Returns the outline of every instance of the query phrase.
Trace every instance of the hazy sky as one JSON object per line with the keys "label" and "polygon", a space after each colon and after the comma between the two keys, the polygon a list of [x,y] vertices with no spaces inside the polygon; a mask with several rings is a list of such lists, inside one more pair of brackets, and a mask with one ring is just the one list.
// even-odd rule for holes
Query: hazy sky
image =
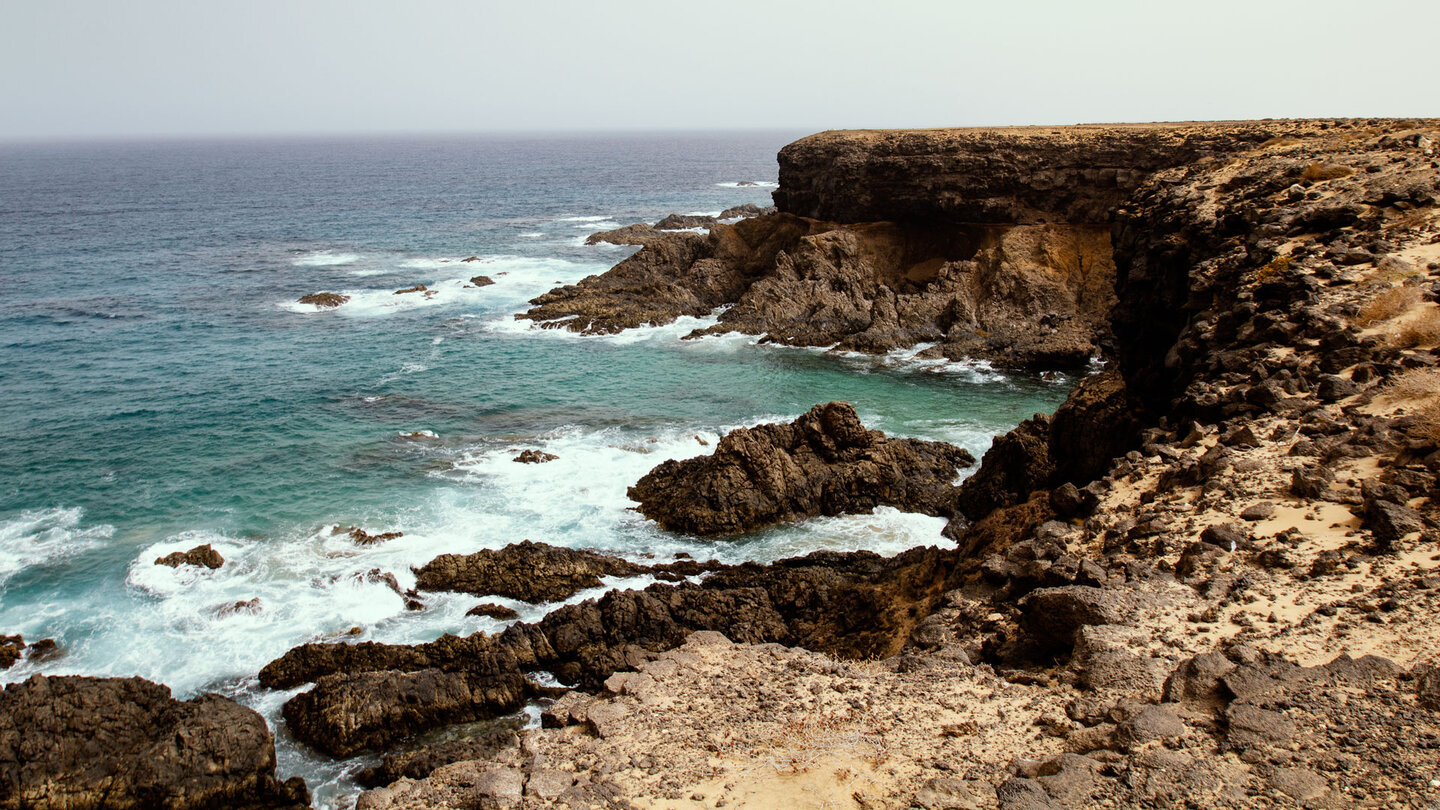
{"label": "hazy sky", "polygon": [[0,139],[527,130],[776,128],[804,129],[1319,116],[1440,116],[1435,64],[1440,32],[1440,0],[1049,2],[987,2],[720,0],[715,2],[374,0],[102,0],[0,0]]}

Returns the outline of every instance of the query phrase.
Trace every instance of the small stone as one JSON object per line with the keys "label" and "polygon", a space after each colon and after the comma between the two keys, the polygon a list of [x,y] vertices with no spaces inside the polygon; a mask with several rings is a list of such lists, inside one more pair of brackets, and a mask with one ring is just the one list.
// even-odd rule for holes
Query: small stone
{"label": "small stone", "polygon": [[1202,532],[1200,537],[1201,541],[1218,547],[1224,550],[1232,552],[1249,543],[1249,532],[1231,524],[1217,524],[1208,527]]}
{"label": "small stone", "polygon": [[525,784],[525,795],[550,800],[558,797],[572,786],[575,782],[574,776],[566,771],[544,768],[533,770]]}
{"label": "small stone", "polygon": [[1240,514],[1240,518],[1244,520],[1253,522],[1267,519],[1274,515],[1277,506],[1272,502],[1267,501],[1263,501],[1252,505],[1243,510]]}
{"label": "small stone", "polygon": [[614,702],[597,702],[588,708],[587,720],[591,728],[597,736],[604,738],[618,733],[622,722],[627,713],[624,707]]}

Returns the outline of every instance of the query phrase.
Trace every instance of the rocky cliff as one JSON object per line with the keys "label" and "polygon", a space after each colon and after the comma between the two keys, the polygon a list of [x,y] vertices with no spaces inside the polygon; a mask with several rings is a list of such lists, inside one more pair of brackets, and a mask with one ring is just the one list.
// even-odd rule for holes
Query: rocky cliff
{"label": "rocky cliff", "polygon": [[[1054,415],[1035,417],[997,440],[956,496],[955,549],[916,550],[893,561],[826,555],[718,574],[696,586],[654,586],[639,599],[614,594],[526,631],[531,650],[560,638],[588,694],[569,695],[517,749],[407,777],[361,799],[362,808],[444,808],[471,784],[500,806],[522,795],[579,805],[635,800],[679,805],[827,802],[838,807],[1431,806],[1440,799],[1440,166],[1435,121],[1268,121],[1144,126],[821,133],[781,152],[780,214],[685,239],[700,258],[660,264],[653,242],[616,271],[550,294],[529,316],[583,330],[618,328],[630,295],[660,321],[679,311],[669,303],[689,294],[692,314],[731,303],[717,325],[774,339],[869,350],[933,341],[944,351],[1025,363],[1046,355],[1019,340],[1069,324],[1091,344],[1110,339],[1110,369],[1085,380]],[[873,666],[753,642],[791,643],[837,656],[891,656]],[[338,650],[295,653],[328,661]]]}

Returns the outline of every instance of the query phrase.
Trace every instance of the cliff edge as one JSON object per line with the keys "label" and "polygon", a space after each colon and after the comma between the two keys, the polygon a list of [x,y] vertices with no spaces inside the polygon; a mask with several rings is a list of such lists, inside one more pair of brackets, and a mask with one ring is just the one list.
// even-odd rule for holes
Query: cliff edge
{"label": "cliff edge", "polygon": [[[1061,408],[997,438],[976,472],[957,489],[948,545],[899,555],[831,554],[716,570],[699,583],[658,584],[564,607],[535,625],[415,647],[306,645],[266,668],[271,686],[385,684],[397,696],[405,682],[493,683],[541,666],[580,684],[547,709],[544,729],[509,737],[481,756],[428,747],[392,755],[395,764],[425,762],[360,798],[366,810],[487,805],[1012,808],[1108,806],[1433,808],[1440,796],[1440,379],[1440,121],[1332,120],[1098,127],[822,133],[785,148],[777,213],[681,237],[689,255],[651,243],[611,272],[540,298],[530,317],[580,331],[618,328],[631,295],[660,318],[684,295],[695,313],[717,299],[733,304],[712,328],[763,329],[768,338],[883,347],[882,335],[1023,362],[1021,338],[1047,327],[1033,302],[1039,273],[1063,274],[1037,234],[1103,247],[1108,274],[1050,286],[1068,295],[1095,283],[1107,305],[1064,312],[1088,340],[1109,341],[1109,368],[1084,379]],[[341,707],[365,701],[335,698],[318,715],[348,724]]]}

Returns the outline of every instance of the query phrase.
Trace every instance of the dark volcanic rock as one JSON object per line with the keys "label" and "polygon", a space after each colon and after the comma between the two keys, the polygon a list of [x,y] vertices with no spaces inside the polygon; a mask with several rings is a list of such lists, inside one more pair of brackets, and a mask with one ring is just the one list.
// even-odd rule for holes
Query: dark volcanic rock
{"label": "dark volcanic rock", "polygon": [[483,676],[427,669],[413,672],[386,671],[321,677],[314,689],[293,698],[284,705],[283,714],[290,732],[298,739],[333,756],[341,757],[383,746],[425,729],[500,715],[517,709],[532,692],[523,676],[516,672]]}
{"label": "dark volcanic rock", "polygon": [[484,550],[468,555],[445,554],[433,559],[417,572],[417,586],[420,590],[461,592],[479,595],[497,595],[532,602],[549,602],[562,600],[583,589],[601,585],[601,576],[629,576],[646,572],[649,568],[614,557],[588,551],[563,548],[527,541],[496,550]]}
{"label": "dark volcanic rock", "polygon": [[479,616],[492,618],[502,621],[507,621],[518,619],[520,614],[513,609],[494,603],[483,603],[473,607],[466,612],[466,616]]}
{"label": "dark volcanic rock", "polygon": [[6,636],[0,635],[0,670],[8,669],[19,660],[26,645],[22,636],[18,635]]}
{"label": "dark volcanic rock", "polygon": [[[1095,354],[1113,294],[1108,231],[1096,225],[936,226],[929,223],[869,223],[853,227],[777,213],[712,226],[708,235],[668,232],[641,225],[593,235],[590,240],[642,245],[643,249],[604,274],[550,292],[532,301],[536,306],[522,316],[550,327],[601,334],[648,324],[666,324],[683,315],[701,316],[724,304],[732,304],[705,333],[743,332],[790,345],[828,346],[873,353],[929,342],[942,343],[931,352],[954,359],[976,356],[1007,367],[1046,368],[1081,366]],[[677,218],[662,224],[686,224]]]}
{"label": "dark volcanic rock", "polygon": [[185,552],[175,552],[155,560],[155,564],[176,567],[183,565],[202,566],[213,570],[221,567],[224,562],[224,557],[209,544],[205,544],[193,548]]}
{"label": "dark volcanic rock", "polygon": [[558,459],[557,455],[546,452],[533,449],[525,449],[511,460],[517,463],[526,463],[533,464],[549,462]]}
{"label": "dark volcanic rock", "polygon": [[1022,624],[1038,643],[1047,648],[1066,649],[1073,644],[1080,629],[1085,626],[1123,623],[1134,607],[1134,602],[1127,592],[1114,589],[1078,585],[1036,590],[1021,600]]}
{"label": "dark volcanic rock", "polygon": [[320,292],[302,296],[297,303],[314,305],[318,308],[332,308],[337,307],[349,301],[351,297],[344,295],[327,292]]}
{"label": "dark volcanic rock", "polygon": [[1010,506],[1027,500],[1032,491],[1045,487],[1054,478],[1054,467],[1049,450],[1049,419],[1038,414],[1005,434],[996,437],[982,458],[980,469],[961,484],[958,495],[958,511],[971,521],[977,521],[999,508]]}
{"label": "dark volcanic rock", "polygon": [[332,532],[336,534],[343,534],[349,536],[352,541],[361,546],[371,546],[404,536],[403,532],[395,531],[372,534],[358,527],[350,527],[337,527]]}
{"label": "dark volcanic rock", "polygon": [[386,754],[380,766],[363,770],[356,779],[364,786],[375,787],[387,785],[401,778],[422,779],[438,768],[456,762],[474,760],[493,761],[512,750],[518,753],[519,743],[514,725],[508,723],[471,738],[448,741],[415,749]]}
{"label": "dark volcanic rock", "polygon": [[292,808],[309,807],[305,784],[297,778],[282,784],[276,779],[274,741],[261,715],[226,698],[208,694],[183,703],[173,699],[168,688],[137,678],[35,677],[6,687],[0,698],[0,808],[103,808],[109,809]]}
{"label": "dark volcanic rock", "polygon": [[595,692],[615,670],[635,667],[658,652],[678,646],[695,630],[714,630],[745,643],[778,642],[851,658],[886,657],[898,653],[921,617],[928,615],[945,590],[955,559],[954,553],[922,547],[889,559],[867,552],[844,554],[821,552],[764,566],[753,564],[722,568],[700,583],[655,584],[642,591],[612,591],[597,599],[560,607],[535,624],[515,624],[499,635],[446,636],[432,643],[411,646],[362,643],[305,644],[291,650],[262,669],[259,682],[268,688],[287,689],[317,680],[322,685],[287,702],[286,717],[296,735],[325,750],[383,746],[403,734],[505,712],[519,673],[540,669],[552,670],[561,680]]}
{"label": "dark volcanic rock", "polygon": [[905,439],[887,439],[882,432],[866,430],[851,405],[837,402],[818,406],[789,425],[766,425],[733,431],[720,441],[713,456],[661,463],[627,491],[630,498],[640,503],[639,511],[669,530],[705,535],[741,532],[800,517],[868,512],[880,504],[932,515],[949,515],[953,512],[955,468],[974,463],[967,451],[944,443]]}

